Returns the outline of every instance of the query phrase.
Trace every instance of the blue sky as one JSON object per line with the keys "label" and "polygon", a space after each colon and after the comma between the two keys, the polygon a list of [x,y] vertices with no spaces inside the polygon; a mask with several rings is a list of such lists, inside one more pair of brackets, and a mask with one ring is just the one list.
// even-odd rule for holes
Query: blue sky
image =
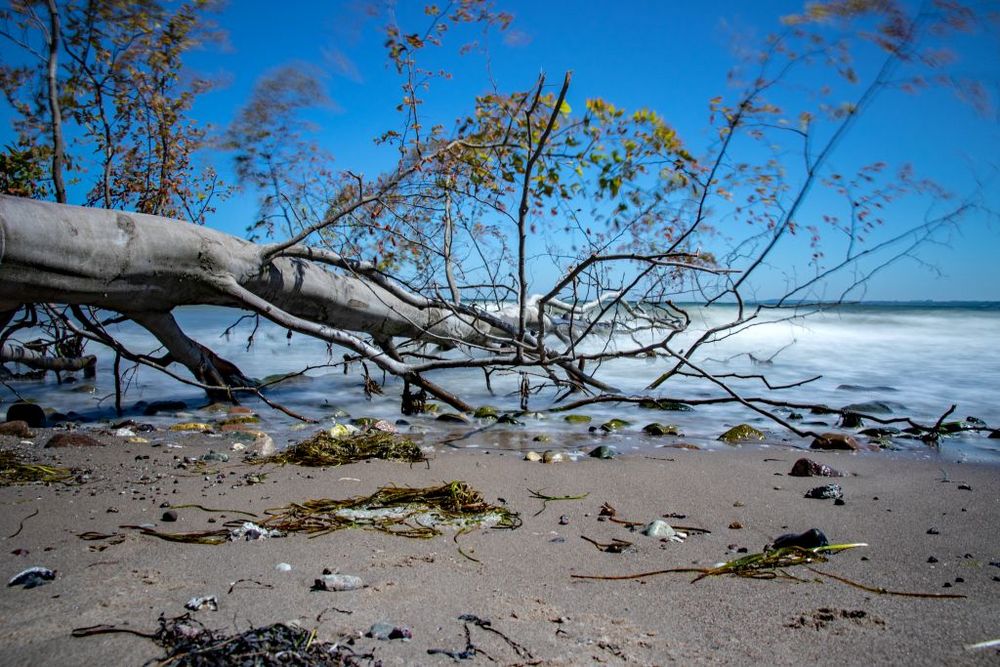
{"label": "blue sky", "polygon": [[[646,1],[501,2],[497,6],[516,15],[509,32],[490,36],[487,53],[456,58],[457,41],[450,41],[433,59],[455,73],[451,81],[437,81],[427,96],[426,112],[431,119],[449,125],[454,118],[471,110],[474,96],[489,91],[493,80],[502,92],[529,88],[542,70],[556,83],[568,69],[575,73],[568,101],[577,109],[587,97],[600,97],[630,109],[646,107],[656,110],[671,123],[696,155],[712,143],[707,122],[709,98],[730,92],[725,77],[742,45],[754,43],[780,27],[779,18],[800,8],[800,3],[780,1],[692,3]],[[399,78],[387,64],[382,46],[385,15],[369,17],[360,2],[232,0],[216,20],[228,33],[228,45],[195,53],[189,62],[195,68],[218,79],[222,85],[199,101],[192,115],[200,121],[224,128],[246,100],[255,82],[270,69],[297,62],[321,69],[332,104],[309,115],[319,128],[315,138],[336,156],[336,167],[373,174],[392,165],[392,152],[374,147],[372,138],[398,125]],[[976,177],[987,179],[982,192],[994,209],[1000,210],[1000,187],[996,173],[1000,144],[996,112],[981,116],[946,92],[915,96],[887,94],[841,146],[833,162],[844,167],[881,158],[894,165],[910,162],[960,195],[969,193]],[[965,221],[961,230],[920,251],[921,261],[902,261],[878,276],[865,297],[873,299],[1000,300],[1000,225],[982,215]],[[985,80],[995,99],[1000,96],[1000,57],[995,39],[978,38],[961,56],[961,72]],[[253,218],[255,194],[242,192],[221,205],[209,224],[239,235]],[[780,287],[779,275],[809,253],[808,244],[793,242],[776,260],[775,278],[759,283],[759,297],[775,296]],[[888,231],[898,229],[927,212],[927,200],[902,207],[886,225]],[[420,3],[403,1],[396,10],[405,31],[421,30]],[[539,289],[554,278],[538,268],[533,279]],[[822,199],[809,214],[818,215]]]}

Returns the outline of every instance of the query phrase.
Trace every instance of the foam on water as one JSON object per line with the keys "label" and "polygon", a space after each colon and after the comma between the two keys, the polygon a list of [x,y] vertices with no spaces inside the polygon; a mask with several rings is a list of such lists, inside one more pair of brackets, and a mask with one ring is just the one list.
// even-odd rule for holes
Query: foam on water
{"label": "foam on water", "polygon": [[[738,380],[733,384],[743,396],[765,396],[797,403],[821,403],[835,407],[866,400],[887,400],[906,406],[900,413],[931,424],[952,404],[958,406],[952,418],[979,417],[995,427],[1000,425],[1000,351],[1000,304],[967,304],[947,307],[899,305],[852,306],[788,321],[790,311],[766,311],[761,319],[769,322],[698,350],[690,360],[713,374],[766,374],[772,384],[796,383],[819,374],[819,379],[799,387],[770,392],[757,380]],[[337,406],[354,415],[398,419],[400,382],[386,377],[385,395],[365,400],[356,366],[346,377],[338,366],[344,351],[296,334],[289,340],[285,330],[263,321],[254,333],[251,319],[222,334],[238,317],[233,311],[207,307],[179,309],[177,318],[190,335],[240,366],[247,375],[258,378],[312,367],[304,378],[286,383],[269,394],[276,400],[307,415],[323,419]],[[707,444],[730,425],[744,421],[768,427],[775,440],[791,436],[754,413],[733,404],[699,407],[695,412],[658,412],[614,404],[596,404],[577,411],[593,416],[595,425],[613,416],[630,420],[634,430],[651,421],[677,423],[692,442]],[[83,381],[58,387],[53,381],[14,384],[19,393],[61,411],[74,410],[94,418],[111,418],[113,404],[112,355],[92,343],[89,350],[100,355],[95,391],[81,391]],[[722,395],[709,381],[674,378],[650,393],[644,387],[673,364],[668,357],[616,360],[603,364],[597,377],[627,393],[648,393],[661,397],[696,399]],[[431,377],[475,405],[489,404],[512,411],[518,407],[518,375],[493,374],[491,396],[478,369],[457,369],[436,373]],[[140,400],[181,399],[196,407],[204,402],[201,392],[144,367],[129,375],[125,406]],[[961,435],[947,440],[942,448],[945,455],[1000,461],[1000,441]],[[114,333],[134,350],[155,350],[156,342],[140,328],[124,323]],[[692,310],[694,330],[731,319],[733,306]],[[569,425],[556,415],[530,424],[532,430],[579,431],[587,426]],[[292,420],[261,405],[270,425],[286,431]],[[530,408],[549,408],[554,393],[534,395]],[[674,350],[686,351],[691,335],[675,341]],[[871,390],[844,390],[842,385],[867,386]],[[415,418],[434,428],[441,428],[429,418]],[[4,400],[11,400],[10,390],[2,388]],[[768,365],[753,362],[773,357]],[[246,349],[252,331],[254,344]],[[600,341],[589,342],[595,350]]]}

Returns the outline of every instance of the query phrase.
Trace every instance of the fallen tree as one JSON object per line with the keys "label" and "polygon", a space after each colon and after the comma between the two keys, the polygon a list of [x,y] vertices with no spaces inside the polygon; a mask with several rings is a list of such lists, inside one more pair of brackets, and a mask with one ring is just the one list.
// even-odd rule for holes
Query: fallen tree
{"label": "fallen tree", "polygon": [[[589,400],[628,400],[599,378],[601,364],[622,357],[658,357],[648,391],[696,377],[718,388],[723,400],[742,404],[802,435],[808,433],[773,413],[770,401],[746,396],[736,385],[749,382],[775,389],[764,375],[713,374],[700,357],[701,349],[759,324],[763,312],[786,308],[779,317],[794,318],[852,297],[879,269],[910,252],[977,206],[971,198],[914,226],[863,245],[862,238],[875,234],[887,203],[906,194],[936,197],[940,191],[903,169],[892,175],[881,162],[861,163],[850,173],[833,170],[830,157],[882,91],[900,85],[900,66],[915,63],[918,37],[963,15],[960,7],[943,17],[907,16],[891,3],[831,3],[795,19],[801,25],[835,16],[878,20],[876,50],[881,57],[861,84],[842,56],[842,43],[795,28],[774,39],[733,101],[711,100],[713,142],[697,159],[662,117],[645,109],[628,112],[598,98],[575,114],[567,102],[571,76],[549,89],[543,76],[525,92],[484,95],[448,138],[440,128],[422,133],[415,88],[404,99],[405,128],[382,137],[402,155],[394,168],[377,180],[346,172],[335,175],[315,164],[318,152],[301,143],[287,116],[309,100],[310,82],[287,72],[263,82],[228,133],[243,184],[263,191],[255,243],[175,218],[203,219],[207,204],[192,214],[190,187],[169,189],[191,180],[188,135],[157,125],[157,136],[176,140],[147,158],[161,175],[169,170],[171,149],[182,152],[184,169],[136,194],[132,188],[142,175],[115,176],[134,164],[118,155],[108,132],[93,139],[106,158],[88,208],[10,196],[0,197],[0,322],[8,324],[0,340],[38,321],[53,326],[53,343],[73,338],[100,341],[120,359],[146,364],[192,383],[169,367],[181,363],[206,392],[228,398],[261,390],[240,369],[182,331],[172,312],[183,305],[213,305],[248,311],[286,328],[349,350],[350,356],[404,379],[404,404],[411,384],[462,410],[472,409],[460,394],[428,378],[441,370],[472,368],[521,374],[523,404],[542,385]],[[806,278],[789,270],[786,289],[769,303],[747,303],[780,246],[805,230],[812,240]],[[772,99],[816,81],[809,61],[824,62],[847,82],[843,104],[807,99],[802,108],[781,109]],[[106,323],[124,318],[143,326],[164,346],[162,356],[130,350],[107,332]],[[428,40],[390,33],[390,59],[413,85],[416,54]],[[736,306],[728,320],[698,330],[683,301]],[[819,187],[827,187],[847,211],[842,218],[809,206]],[[531,295],[530,271],[543,264],[557,269],[551,289]],[[777,145],[792,159],[751,164],[739,156]],[[823,304],[815,302],[832,275],[851,275]],[[841,242],[836,256],[825,260],[817,248],[827,233]],[[108,76],[125,89],[133,82],[111,64]],[[730,219],[739,221],[743,236],[718,231]],[[554,235],[544,253],[530,238]],[[21,186],[21,192],[42,196],[45,188]],[[32,126],[61,131],[45,118]],[[52,161],[53,179],[65,165]]]}

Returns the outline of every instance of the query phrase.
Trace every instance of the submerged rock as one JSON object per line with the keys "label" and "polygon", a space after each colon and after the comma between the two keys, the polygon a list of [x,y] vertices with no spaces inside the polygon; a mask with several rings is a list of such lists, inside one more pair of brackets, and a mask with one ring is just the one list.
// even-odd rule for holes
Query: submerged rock
{"label": "submerged rock", "polygon": [[435,419],[440,422],[452,423],[469,424],[470,422],[469,418],[459,413],[449,412],[440,414]]}
{"label": "submerged rock", "polygon": [[667,411],[683,411],[685,412],[693,410],[692,406],[681,402],[666,400],[643,400],[638,403],[638,407],[645,409],[653,409]]}
{"label": "submerged rock", "polygon": [[859,428],[863,426],[863,421],[858,414],[851,412],[844,412],[841,416],[838,426],[844,428]]}
{"label": "submerged rock", "polygon": [[765,440],[763,432],[747,424],[741,424],[731,428],[717,438],[718,440],[732,444],[750,440]]}
{"label": "submerged rock", "polygon": [[564,421],[571,424],[580,424],[589,423],[592,421],[592,417],[588,415],[570,414],[563,417]]}
{"label": "submerged rock", "polygon": [[102,446],[104,444],[90,436],[81,433],[57,433],[52,436],[45,445],[45,448],[80,447]]}
{"label": "submerged rock", "polygon": [[542,455],[541,459],[543,463],[551,463],[562,462],[566,460],[565,456],[562,452],[558,452],[551,450],[546,450]]}
{"label": "submerged rock", "polygon": [[789,475],[803,477],[814,476],[841,477],[845,476],[844,473],[838,471],[825,464],[822,464],[807,458],[800,458],[794,463]]}
{"label": "submerged rock", "polygon": [[11,405],[7,410],[6,417],[6,422],[21,421],[26,422],[29,427],[34,428],[40,428],[44,426],[46,422],[46,418],[44,410],[39,406],[31,403],[23,402],[19,402]]}
{"label": "submerged rock", "polygon": [[869,437],[879,438],[888,437],[899,434],[900,432],[899,428],[882,426],[883,427],[875,427],[864,429],[859,434]]}
{"label": "submerged rock", "polygon": [[813,441],[810,446],[813,449],[830,450],[847,450],[856,451],[861,449],[860,445],[854,437],[848,434],[834,433],[831,432],[822,434]]}
{"label": "submerged rock", "polygon": [[829,545],[829,541],[823,532],[815,527],[802,533],[789,533],[781,535],[775,539],[770,548],[776,549],[794,546],[809,549]]}
{"label": "submerged rock", "polygon": [[874,393],[879,392],[896,392],[899,390],[890,386],[868,386],[848,384],[842,384],[837,387],[837,390]]}
{"label": "submerged rock", "polygon": [[478,419],[498,419],[498,412],[496,408],[492,406],[481,406],[475,410],[474,417]]}
{"label": "submerged rock", "polygon": [[1000,429],[995,429],[988,435],[988,439],[1000,439]]}
{"label": "submerged rock", "polygon": [[154,416],[161,412],[176,412],[185,410],[188,406],[185,402],[174,400],[162,400],[158,401],[154,401],[146,405],[143,409],[143,416]]}
{"label": "submerged rock", "polygon": [[532,440],[533,442],[537,442],[544,443],[549,442],[553,439],[549,435],[545,434],[540,434],[533,437]]}
{"label": "submerged rock", "polygon": [[843,407],[841,411],[846,412],[876,414],[889,414],[897,410],[905,410],[905,406],[894,402],[884,401],[865,401],[867,402],[853,403]]}
{"label": "submerged rock", "polygon": [[665,425],[658,423],[650,423],[643,427],[642,431],[651,436],[682,436],[678,426],[671,424]]}
{"label": "submerged rock", "polygon": [[602,445],[595,448],[588,453],[588,456],[600,459],[613,459],[616,454],[613,448],[606,445]]}
{"label": "submerged rock", "polygon": [[629,421],[617,418],[613,418],[600,426],[600,429],[606,432],[611,432],[616,431],[623,427],[631,425]]}
{"label": "submerged rock", "polygon": [[827,484],[827,485],[816,487],[807,491],[804,497],[816,499],[839,499],[843,497],[843,489],[837,484]]}
{"label": "submerged rock", "polygon": [[506,424],[518,426],[523,426],[524,422],[519,420],[517,416],[509,413],[506,413],[499,416],[497,420],[497,424]]}
{"label": "submerged rock", "polygon": [[211,431],[212,429],[210,424],[199,422],[184,422],[176,424],[169,427],[170,431],[180,432],[191,431]]}

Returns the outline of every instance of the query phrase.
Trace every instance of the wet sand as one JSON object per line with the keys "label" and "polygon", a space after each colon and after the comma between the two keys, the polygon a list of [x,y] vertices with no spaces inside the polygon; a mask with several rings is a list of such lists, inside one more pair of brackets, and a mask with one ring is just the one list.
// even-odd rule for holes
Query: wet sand
{"label": "wet sand", "polygon": [[[0,663],[7,665],[141,664],[164,654],[151,640],[122,633],[73,638],[73,628],[106,624],[147,632],[156,630],[158,617],[181,616],[186,600],[215,594],[220,608],[191,613],[207,627],[237,631],[278,622],[295,622],[323,640],[346,642],[388,665],[446,665],[457,661],[433,650],[461,651],[466,648],[465,624],[478,651],[467,664],[750,664],[997,664],[998,649],[968,650],[965,645],[1000,637],[1000,470],[996,466],[903,458],[884,453],[810,452],[774,446],[714,452],[662,448],[606,460],[590,459],[550,464],[524,461],[517,452],[484,449],[435,451],[428,465],[377,461],[323,469],[248,465],[231,451],[231,462],[210,464],[208,471],[176,467],[181,458],[229,448],[226,437],[154,433],[144,445],[102,435],[103,447],[42,449],[52,430],[39,430],[31,445],[0,435],[2,449],[16,448],[41,461],[89,471],[83,484],[0,487],[0,562],[5,580],[31,565],[57,570],[55,581],[36,588],[5,587],[0,604]],[[231,510],[255,512],[307,499],[353,497],[388,485],[427,486],[463,479],[493,502],[518,512],[524,524],[514,531],[477,528],[454,539],[454,530],[425,541],[354,528],[310,539],[303,535],[211,546],[167,542],[120,526],[150,523],[165,531],[206,530],[241,517]],[[714,575],[692,584],[693,573],[673,573],[632,580],[574,579],[571,575],[623,575],[679,567],[705,568],[759,550],[779,535],[816,527],[834,542],[865,542],[870,545],[833,556],[816,568],[873,587],[897,591],[962,594],[963,599],[932,599],[872,593],[794,566],[786,578],[763,580]],[[644,523],[663,517],[670,523],[707,529],[678,543],[647,536],[599,516],[604,502],[616,508],[618,518]],[[325,568],[363,578],[365,589],[341,592],[309,590]],[[851,474],[840,479],[791,477],[786,474],[802,455]],[[410,630],[413,639],[380,641],[362,635],[380,620]],[[808,489],[832,482],[842,485],[845,503],[803,498]],[[218,511],[179,508],[177,522],[162,522],[165,505],[199,504]],[[606,544],[618,539],[634,543],[622,553],[604,553],[582,537]],[[554,496],[587,494],[585,498],[547,503],[532,498],[530,489]],[[488,623],[505,637],[458,618],[470,614]],[[87,541],[78,536],[89,531],[115,537]]]}

